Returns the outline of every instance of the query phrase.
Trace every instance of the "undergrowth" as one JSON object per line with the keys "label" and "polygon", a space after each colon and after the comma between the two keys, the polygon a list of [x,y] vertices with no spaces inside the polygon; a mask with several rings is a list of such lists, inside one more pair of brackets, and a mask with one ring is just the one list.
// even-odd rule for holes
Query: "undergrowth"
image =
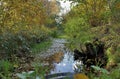
{"label": "undergrowth", "polygon": [[52,43],[52,41],[50,40],[48,41],[44,41],[40,43],[33,45],[33,47],[31,49],[32,53],[40,53],[40,52],[45,50],[49,48]]}

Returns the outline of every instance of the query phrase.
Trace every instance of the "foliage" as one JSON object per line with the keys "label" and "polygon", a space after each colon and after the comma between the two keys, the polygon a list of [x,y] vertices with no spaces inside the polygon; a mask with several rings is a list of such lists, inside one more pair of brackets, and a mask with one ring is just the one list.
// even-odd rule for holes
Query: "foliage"
{"label": "foliage", "polygon": [[120,18],[120,0],[110,0],[109,2],[109,6],[112,13],[112,22],[115,23],[119,22],[120,20],[119,16]]}
{"label": "foliage", "polygon": [[[73,8],[74,9],[76,10],[74,11],[73,11],[71,15],[73,15],[73,16],[77,14],[77,15],[82,16],[80,15],[85,15],[87,17],[88,21],[88,23],[92,26],[98,26],[108,24],[114,23],[112,24],[117,23],[120,21],[119,15],[120,17],[120,0],[62,0],[65,1],[72,1],[72,2],[77,4],[78,5]],[[71,14],[72,9],[70,12]]]}
{"label": "foliage", "polygon": [[98,26],[103,25],[109,23],[109,21],[111,13],[108,5],[108,1],[106,0],[69,0],[74,2],[73,3],[75,2],[77,4],[70,12],[70,16],[72,17],[73,16],[77,16],[75,15],[79,16],[84,15],[86,18],[88,23],[92,26]]}
{"label": "foliage", "polygon": [[[98,67],[95,66],[93,67],[94,69],[99,71],[100,72],[100,71],[104,72],[105,70],[105,73],[99,73],[101,74],[98,76],[91,74],[89,74],[90,76],[89,75],[90,79],[119,79],[120,77],[119,72],[120,74],[120,69],[119,64],[117,67],[113,69],[108,73],[108,71],[107,70],[102,68],[102,69]],[[106,73],[106,71],[107,71],[107,72]]]}
{"label": "foliage", "polygon": [[108,61],[109,61],[107,65],[111,65],[117,62],[115,62],[115,58],[116,56],[111,53],[114,52],[112,47],[111,47],[109,48],[108,48],[106,52],[108,57]]}
{"label": "foliage", "polygon": [[11,73],[13,70],[13,65],[11,64],[12,63],[7,60],[0,60],[0,70],[1,74],[0,72],[0,78],[4,79],[8,78],[6,79],[9,79],[11,75]]}
{"label": "foliage", "polygon": [[108,74],[109,72],[105,69],[101,68],[97,66],[91,66],[92,68],[98,72],[100,72],[104,74]]}
{"label": "foliage", "polygon": [[89,29],[90,29],[88,25],[85,20],[85,19],[79,17],[75,17],[70,19],[68,20],[70,21],[66,22],[65,26],[65,30],[66,34],[70,37],[67,39],[70,39],[71,43],[72,43],[78,46],[83,44],[87,41],[92,40],[90,39],[94,36],[92,35],[90,35],[90,33]]}
{"label": "foliage", "polygon": [[[0,0],[0,34],[0,51],[6,53],[6,57],[3,58],[12,58],[11,56],[15,54],[29,52],[31,51],[30,48],[33,44],[34,43],[40,43],[44,40],[48,39],[52,33],[55,29],[53,30],[50,29],[52,28],[48,28],[47,25],[48,24],[50,25],[51,22],[49,21],[54,21],[55,23],[55,18],[51,17],[57,14],[59,10],[56,2],[52,2],[47,0],[43,1],[45,0],[37,1],[39,0],[31,0],[27,1],[21,0],[10,0],[12,1],[6,0]],[[54,5],[57,7],[54,9],[52,8],[52,5]],[[55,12],[52,10],[54,10],[56,9],[58,10]],[[46,5],[48,4],[53,4],[51,5]],[[53,12],[55,13],[53,15],[52,11]],[[49,13],[48,11],[49,9]]]}
{"label": "foliage", "polygon": [[29,51],[29,45],[26,38],[23,36],[21,35],[23,34],[18,34],[14,35],[10,33],[9,34],[7,33],[2,36],[0,37],[3,39],[0,39],[1,41],[0,40],[1,46],[0,45],[1,49],[1,50],[5,50],[6,54],[8,54],[7,58],[8,57],[9,57],[13,54],[14,54],[19,51],[24,50],[25,51]]}
{"label": "foliage", "polygon": [[[119,59],[120,53],[120,51],[119,53],[117,48],[116,52],[113,47],[111,47],[107,49],[106,52],[108,57],[108,61],[107,66],[109,68],[116,65],[118,63],[120,63],[120,57]],[[114,53],[114,54],[113,55],[113,53]]]}
{"label": "foliage", "polygon": [[[91,29],[91,32],[95,34],[95,36],[99,38],[100,40],[101,38],[101,41],[105,42],[105,49],[106,47],[105,51],[109,59],[108,58],[109,61],[107,62],[111,61],[111,66],[113,64],[114,66],[117,62],[118,64],[120,59],[119,58],[120,51],[119,50],[120,41],[118,40],[120,40],[119,35],[119,31],[120,25],[118,24],[113,24],[115,25],[108,26],[96,27]],[[100,30],[102,31],[99,31]]]}
{"label": "foliage", "polygon": [[[7,76],[9,76],[9,73],[11,73],[11,65],[12,63],[6,60],[14,61],[14,65],[12,67],[15,67],[19,65],[17,64],[21,64],[22,57],[26,63],[26,58],[29,62],[33,57],[30,57],[30,55],[31,51],[36,52],[40,50],[40,52],[44,48],[51,44],[50,42],[42,42],[48,40],[52,35],[52,33],[57,29],[52,29],[53,25],[54,22],[55,24],[55,17],[54,17],[59,11],[59,6],[57,2],[56,1],[42,0],[0,0],[0,59],[4,59],[0,61],[0,78],[2,75],[2,79],[8,79]],[[47,26],[51,25],[50,26],[50,27]],[[39,42],[40,44],[40,45],[38,44]],[[34,47],[33,48],[33,49],[30,48]],[[35,48],[34,46],[35,44]],[[39,45],[36,45],[37,44]]]}
{"label": "foliage", "polygon": [[[120,57],[119,59],[120,53],[119,48],[120,42],[119,41],[120,37],[119,39],[119,32],[118,34],[119,30],[119,26],[120,28],[119,24],[113,24],[115,25],[108,26],[104,26],[91,28],[91,32],[93,32],[90,34],[95,34],[95,36],[99,38],[101,41],[105,42],[105,46],[106,50],[105,48],[105,54],[106,54],[108,58],[108,62],[106,68],[110,70],[111,70],[110,74],[104,74],[100,74],[102,75],[98,77],[94,77],[97,75],[91,74],[89,75],[91,76],[95,76],[93,77],[89,77],[92,79],[116,79],[112,77],[116,77],[112,75],[110,75],[112,74],[116,75],[118,78],[119,79],[118,75],[119,71],[119,70],[116,69],[120,67],[119,66],[116,68],[115,68],[118,64],[120,61]],[[106,30],[107,29],[109,30]]]}
{"label": "foliage", "polygon": [[32,78],[36,78],[32,76],[35,76],[33,75],[34,71],[31,71],[27,72],[17,73],[17,76],[22,79]]}
{"label": "foliage", "polygon": [[57,37],[59,34],[60,29],[59,31],[58,28],[55,27],[55,29],[54,27],[50,33],[53,38],[57,38]]}
{"label": "foliage", "polygon": [[[119,21],[119,0],[84,0],[70,0],[68,1],[73,1],[77,2],[77,4],[76,6],[72,8],[70,12],[64,16],[65,20],[64,18],[65,27],[65,31],[69,38],[68,39],[72,41],[72,47],[80,49],[81,48],[85,48],[85,47],[81,45],[88,41],[92,41],[93,37],[98,38],[100,41],[105,42],[105,49],[104,49],[106,56],[107,54],[108,60],[107,67],[105,68],[111,69],[117,66],[120,61],[119,55],[120,57],[120,50],[119,52],[120,46],[120,37],[119,39],[120,31],[120,24],[118,23]],[[91,79],[119,79],[119,74],[118,76],[119,70],[117,72],[116,70],[113,69],[110,74],[102,73],[103,74],[100,73],[106,71],[106,70],[95,66],[94,69],[97,69],[98,71],[102,71],[98,74],[101,74],[101,75],[97,77],[94,77],[97,76],[92,73],[91,76],[93,76]],[[112,75],[113,73],[114,72],[114,75],[116,75],[116,78],[112,78],[115,77]],[[99,26],[97,27],[89,27],[91,26]],[[84,20],[78,20],[82,18]],[[81,24],[84,23],[83,25]],[[116,71],[115,73],[114,71]]]}
{"label": "foliage", "polygon": [[17,77],[23,79],[29,79],[27,78],[32,79],[44,79],[45,74],[47,70],[47,68],[42,66],[42,65],[38,63],[34,63],[33,65],[35,69],[34,71],[25,72],[19,73],[17,73]]}

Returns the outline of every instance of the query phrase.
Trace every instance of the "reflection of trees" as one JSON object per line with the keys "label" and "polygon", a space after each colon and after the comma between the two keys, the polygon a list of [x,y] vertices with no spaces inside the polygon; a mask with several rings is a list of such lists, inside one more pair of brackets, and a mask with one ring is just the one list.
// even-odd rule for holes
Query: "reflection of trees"
{"label": "reflection of trees", "polygon": [[53,70],[55,68],[54,63],[60,63],[62,59],[64,54],[62,53],[64,52],[57,52],[59,53],[54,53],[56,54],[52,55],[49,57],[42,59],[41,60],[43,64],[44,67],[48,68],[48,72],[47,70],[48,74],[52,68]]}
{"label": "reflection of trees", "polygon": [[61,52],[57,53],[55,53],[52,57],[53,60],[52,61],[56,62],[54,63],[58,63],[62,60],[63,56],[63,53]]}

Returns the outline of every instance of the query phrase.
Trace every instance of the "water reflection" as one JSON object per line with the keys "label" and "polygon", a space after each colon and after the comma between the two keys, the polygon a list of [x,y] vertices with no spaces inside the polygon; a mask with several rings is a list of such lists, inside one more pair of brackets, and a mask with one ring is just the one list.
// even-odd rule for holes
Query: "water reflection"
{"label": "water reflection", "polygon": [[53,63],[54,65],[54,69],[52,69],[50,73],[52,74],[57,73],[70,72],[74,72],[73,68],[73,64],[74,62],[73,56],[71,52],[65,52],[64,55],[63,59],[58,63]]}
{"label": "water reflection", "polygon": [[[45,73],[47,74],[51,74],[62,73],[66,73],[71,72],[69,73],[81,72],[82,68],[81,65],[82,67],[81,61],[74,61],[74,59],[73,52],[70,51],[67,49],[68,50],[64,49],[66,50],[57,52],[50,56],[45,58],[42,58],[39,60],[42,66],[42,68],[45,68],[43,69],[48,68],[47,72]],[[78,65],[76,65],[77,63]],[[79,65],[79,69],[78,68]]]}
{"label": "water reflection", "polygon": [[[33,63],[32,64],[33,68],[37,68],[38,71],[36,72],[40,73],[44,72],[44,73],[47,77],[51,77],[51,73],[52,75],[56,75],[57,74],[58,76],[61,75],[63,76],[67,74],[67,76],[68,74],[70,78],[73,79],[71,76],[73,76],[74,72],[77,72],[75,71],[79,69],[76,68],[78,68],[76,64],[79,64],[77,65],[81,66],[81,63],[76,63],[78,62],[82,62],[80,61],[74,61],[74,59],[73,52],[72,52],[67,48],[65,47],[64,42],[66,41],[62,41],[62,42],[59,40],[54,40],[54,42],[52,46],[46,51],[45,50],[45,54],[44,52],[42,56],[41,54],[36,55],[36,56]],[[45,78],[48,79],[50,78]]]}

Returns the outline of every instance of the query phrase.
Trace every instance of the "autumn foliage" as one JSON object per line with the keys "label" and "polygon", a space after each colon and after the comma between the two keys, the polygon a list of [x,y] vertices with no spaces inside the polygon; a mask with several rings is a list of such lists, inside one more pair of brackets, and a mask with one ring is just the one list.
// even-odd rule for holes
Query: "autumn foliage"
{"label": "autumn foliage", "polygon": [[[51,35],[54,30],[47,26],[56,21],[54,20],[56,19],[50,17],[53,16],[57,14],[59,9],[58,8],[56,3],[53,3],[47,0],[0,0],[0,52],[3,53],[3,52],[6,53],[7,57],[9,57],[13,56],[13,54],[20,52],[30,52],[30,48],[33,43],[37,43],[46,40]],[[56,7],[55,9],[50,5],[49,4],[55,5]],[[53,10],[57,9],[58,10],[54,11]],[[53,14],[52,12],[53,12],[55,13]]]}

